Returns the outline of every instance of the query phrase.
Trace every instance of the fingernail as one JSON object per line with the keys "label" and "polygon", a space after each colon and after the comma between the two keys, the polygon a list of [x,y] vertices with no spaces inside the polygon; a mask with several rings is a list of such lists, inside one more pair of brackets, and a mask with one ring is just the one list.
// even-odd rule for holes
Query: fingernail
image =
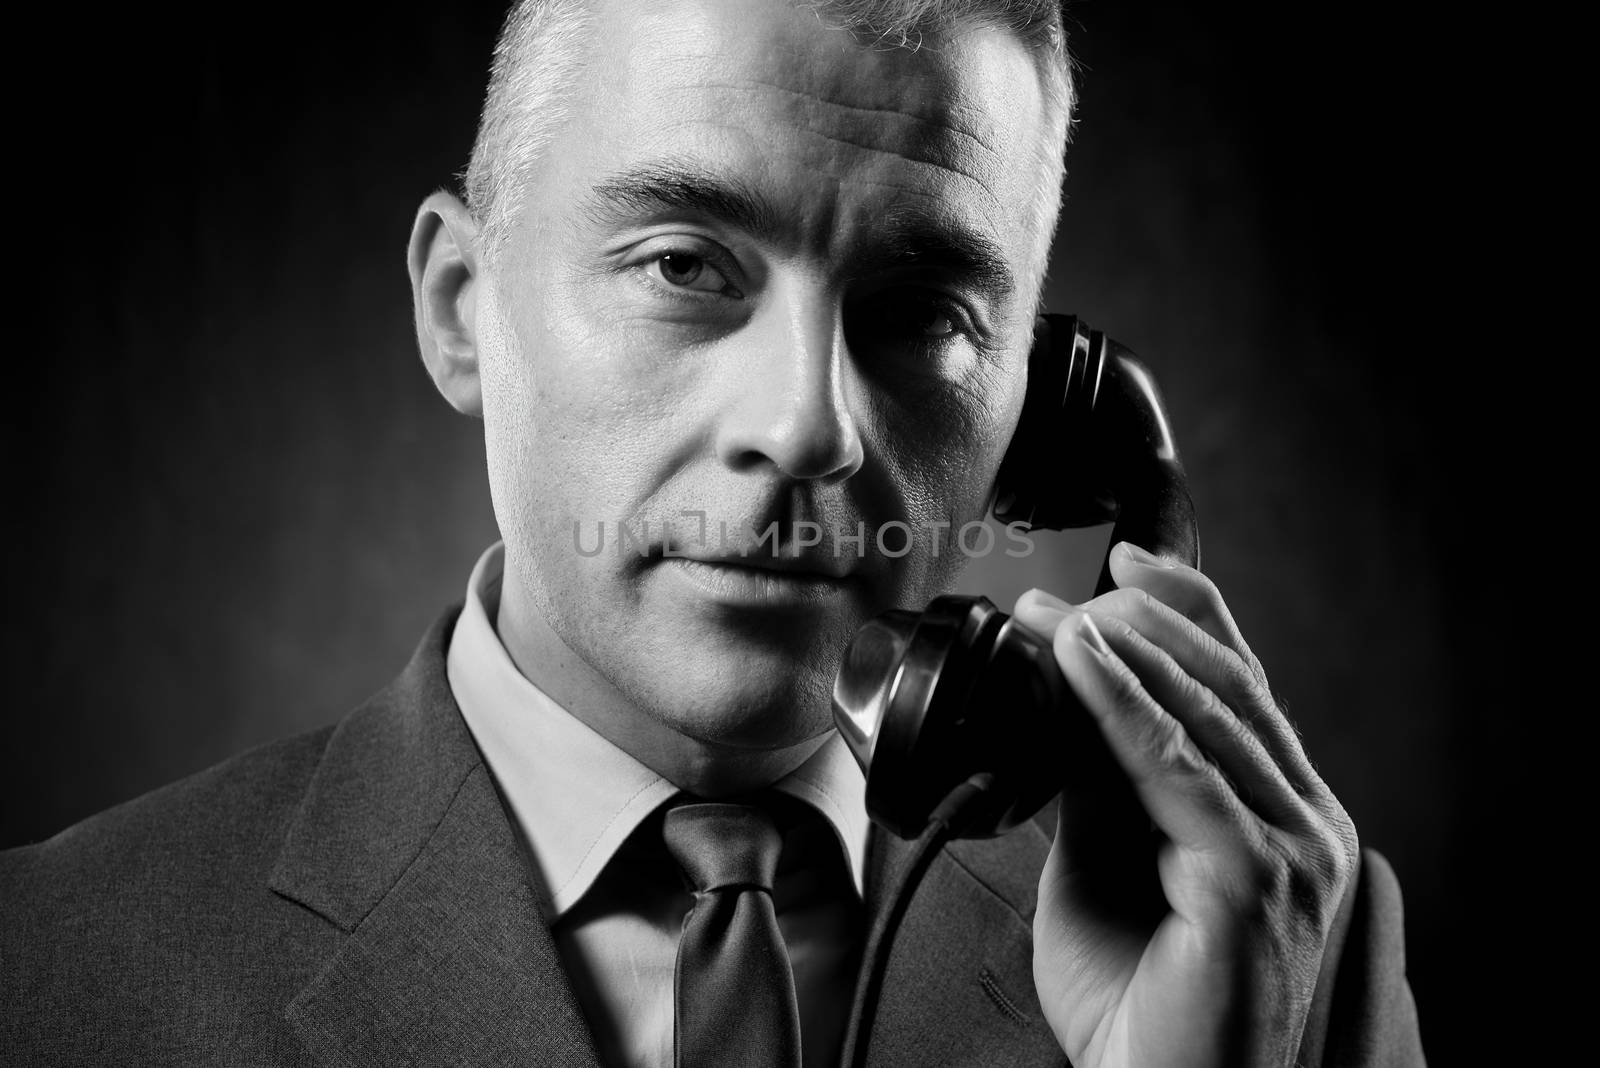
{"label": "fingernail", "polygon": [[1157,556],[1130,542],[1124,541],[1119,544],[1127,557],[1134,562],[1146,566],[1168,569],[1172,569],[1176,566],[1173,562]]}
{"label": "fingernail", "polygon": [[1073,607],[1070,603],[1040,588],[1035,587],[1028,590],[1020,597],[1018,602],[1019,606],[1026,601],[1044,608],[1063,612]]}
{"label": "fingernail", "polygon": [[1078,624],[1078,635],[1096,654],[1102,657],[1109,657],[1111,652],[1103,637],[1093,621],[1092,617],[1086,612],[1080,618]]}

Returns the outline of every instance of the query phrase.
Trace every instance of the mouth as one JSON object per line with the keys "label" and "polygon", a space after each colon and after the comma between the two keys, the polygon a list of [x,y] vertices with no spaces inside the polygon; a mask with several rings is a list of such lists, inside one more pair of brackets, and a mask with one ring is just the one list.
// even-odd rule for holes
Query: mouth
{"label": "mouth", "polygon": [[847,558],[821,553],[793,553],[731,552],[725,550],[717,553],[677,552],[664,552],[662,557],[687,559],[694,563],[710,566],[746,569],[797,578],[813,577],[818,578],[846,579],[853,570]]}
{"label": "mouth", "polygon": [[703,598],[731,607],[772,608],[819,608],[858,589],[861,580],[850,572],[849,561],[830,557],[734,556],[692,556],[662,555],[656,564]]}

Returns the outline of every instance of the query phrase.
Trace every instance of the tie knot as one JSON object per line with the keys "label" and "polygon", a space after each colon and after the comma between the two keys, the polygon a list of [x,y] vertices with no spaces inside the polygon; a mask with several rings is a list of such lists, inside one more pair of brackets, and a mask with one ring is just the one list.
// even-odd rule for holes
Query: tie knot
{"label": "tie knot", "polygon": [[675,806],[666,813],[663,833],[667,848],[697,893],[732,887],[752,887],[771,892],[783,843],[782,835],[772,817],[763,809],[749,805],[718,803],[698,803]]}

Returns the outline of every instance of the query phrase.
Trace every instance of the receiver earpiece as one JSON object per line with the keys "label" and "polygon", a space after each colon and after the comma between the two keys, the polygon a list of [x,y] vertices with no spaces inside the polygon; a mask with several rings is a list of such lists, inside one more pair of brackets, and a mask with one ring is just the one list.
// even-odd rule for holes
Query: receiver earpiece
{"label": "receiver earpiece", "polygon": [[[863,625],[844,652],[833,692],[834,720],[867,777],[867,808],[872,818],[902,838],[915,838],[937,817],[958,837],[999,835],[1035,814],[1060,789],[1061,752],[1085,717],[1059,672],[1052,649],[983,597],[939,596],[921,613],[889,611]],[[1194,513],[1164,405],[1152,376],[1128,350],[1069,316],[1041,316],[1030,356],[1028,391],[1013,439],[996,480],[995,518],[1035,529],[1059,529],[1114,522],[1111,545],[1123,539],[1198,567],[1199,543]],[[1102,566],[1097,593],[1113,588],[1108,565]]]}

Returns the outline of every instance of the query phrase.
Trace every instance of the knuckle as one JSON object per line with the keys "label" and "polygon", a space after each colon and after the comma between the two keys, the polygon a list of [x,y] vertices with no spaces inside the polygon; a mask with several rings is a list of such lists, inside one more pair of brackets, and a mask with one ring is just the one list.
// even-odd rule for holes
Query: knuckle
{"label": "knuckle", "polygon": [[1337,827],[1324,822],[1313,833],[1303,836],[1297,843],[1285,868],[1283,880],[1277,890],[1282,905],[1292,917],[1323,934],[1331,929],[1348,885],[1355,874],[1358,855],[1350,838]]}
{"label": "knuckle", "polygon": [[1191,704],[1198,723],[1203,723],[1211,736],[1217,738],[1219,745],[1232,747],[1248,754],[1254,758],[1260,758],[1261,742],[1255,732],[1228,703],[1208,687],[1196,683],[1192,686],[1197,692]]}
{"label": "knuckle", "polygon": [[1339,895],[1331,892],[1319,873],[1304,865],[1288,865],[1283,888],[1283,900],[1291,916],[1303,924],[1321,933],[1331,929],[1340,901]]}
{"label": "knuckle", "polygon": [[1321,868],[1298,850],[1287,848],[1281,843],[1263,839],[1248,854],[1244,875],[1240,880],[1242,905],[1254,915],[1303,930],[1308,928],[1320,932],[1329,930],[1340,902],[1339,895],[1331,892]]}
{"label": "knuckle", "polygon": [[1142,588],[1132,587],[1127,590],[1127,599],[1132,610],[1140,614],[1147,614],[1154,610],[1154,606],[1159,603],[1155,597]]}
{"label": "knuckle", "polygon": [[1136,629],[1121,616],[1113,614],[1102,619],[1096,619],[1096,625],[1109,640],[1114,640],[1119,646],[1134,645],[1139,645],[1142,639]]}
{"label": "knuckle", "polygon": [[1348,873],[1349,859],[1339,838],[1331,829],[1324,826],[1307,839],[1304,849],[1306,860],[1305,867],[1309,875],[1322,886],[1330,888],[1341,887]]}
{"label": "knuckle", "polygon": [[1312,940],[1324,938],[1332,928],[1354,868],[1356,854],[1351,851],[1352,841],[1335,826],[1323,825],[1316,833],[1284,834],[1270,829],[1244,835],[1239,844],[1230,893],[1240,913],[1250,920],[1262,922],[1284,930],[1295,930]]}
{"label": "knuckle", "polygon": [[1248,835],[1240,850],[1233,886],[1233,896],[1238,906],[1250,917],[1259,918],[1280,914],[1291,893],[1291,871],[1280,850],[1276,849],[1265,835]]}
{"label": "knuckle", "polygon": [[1207,763],[1182,725],[1170,716],[1161,716],[1151,728],[1150,745],[1162,765],[1187,772],[1200,771]]}
{"label": "knuckle", "polygon": [[1184,717],[1207,731],[1208,737],[1217,737],[1226,744],[1240,745],[1255,750],[1257,742],[1254,732],[1232,705],[1217,691],[1190,676],[1184,674],[1173,682],[1176,700],[1182,704]]}
{"label": "knuckle", "polygon": [[1339,862],[1338,873],[1342,884],[1354,875],[1359,866],[1361,847],[1358,834],[1353,822],[1343,808],[1335,800],[1333,804],[1334,814],[1330,821],[1330,832],[1334,839],[1334,846]]}
{"label": "knuckle", "polygon": [[1270,692],[1270,684],[1264,667],[1258,658],[1248,646],[1243,646],[1240,652],[1241,659],[1252,676],[1261,687]]}
{"label": "knuckle", "polygon": [[1213,693],[1186,671],[1171,664],[1165,677],[1166,697],[1183,716],[1213,716]]}
{"label": "knuckle", "polygon": [[1197,714],[1232,736],[1243,728],[1239,718],[1226,700],[1215,690],[1186,675],[1179,683],[1189,706],[1195,709]]}
{"label": "knuckle", "polygon": [[1103,596],[1103,602],[1107,610],[1122,618],[1136,618],[1149,610],[1149,605],[1153,599],[1148,593],[1137,587],[1121,587]]}
{"label": "knuckle", "polygon": [[1149,703],[1147,696],[1139,679],[1126,665],[1118,665],[1115,670],[1108,673],[1107,679],[1108,695],[1118,705],[1130,708],[1141,707]]}
{"label": "knuckle", "polygon": [[1224,684],[1230,692],[1248,698],[1252,704],[1270,703],[1270,697],[1261,693],[1261,688],[1255,674],[1236,652],[1218,644],[1213,653],[1217,661],[1215,666]]}

